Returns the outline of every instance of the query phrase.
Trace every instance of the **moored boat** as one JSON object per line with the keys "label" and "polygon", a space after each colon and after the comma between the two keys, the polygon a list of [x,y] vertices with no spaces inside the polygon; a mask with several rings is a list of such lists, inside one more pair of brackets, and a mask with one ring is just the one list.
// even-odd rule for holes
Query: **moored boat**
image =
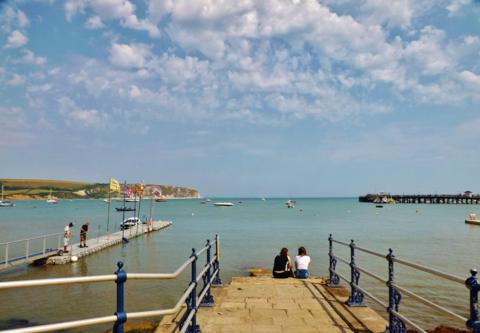
{"label": "moored boat", "polygon": [[295,206],[296,201],[292,200],[287,200],[289,201],[285,202],[285,204],[287,207],[288,208],[294,208]]}
{"label": "moored boat", "polygon": [[2,190],[1,194],[0,207],[13,207],[16,205],[11,202],[12,201],[4,200],[4,187],[2,183]]}
{"label": "moored boat", "polygon": [[136,211],[136,209],[132,207],[116,207],[116,209],[115,207],[116,211],[122,212],[123,211]]}
{"label": "moored boat", "polygon": [[58,203],[58,199],[57,199],[53,197],[52,196],[52,190],[50,190],[50,193],[46,201],[46,203],[51,204],[56,204]]}
{"label": "moored boat", "polygon": [[466,224],[480,225],[480,221],[475,213],[470,213],[468,217],[465,221]]}
{"label": "moored boat", "polygon": [[234,206],[234,204],[230,202],[218,202],[214,203],[215,206],[220,207],[229,207]]}

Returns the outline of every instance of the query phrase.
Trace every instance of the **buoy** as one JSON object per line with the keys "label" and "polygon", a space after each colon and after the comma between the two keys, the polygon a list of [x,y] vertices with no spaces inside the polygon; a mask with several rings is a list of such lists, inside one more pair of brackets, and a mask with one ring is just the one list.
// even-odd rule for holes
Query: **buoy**
{"label": "buoy", "polygon": [[77,262],[78,261],[78,257],[76,256],[71,256],[71,262]]}

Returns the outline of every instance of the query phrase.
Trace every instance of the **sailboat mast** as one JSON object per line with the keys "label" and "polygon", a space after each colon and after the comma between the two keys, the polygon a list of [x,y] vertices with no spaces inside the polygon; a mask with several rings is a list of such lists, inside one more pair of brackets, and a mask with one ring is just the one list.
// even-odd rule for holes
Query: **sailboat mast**
{"label": "sailboat mast", "polygon": [[4,186],[2,183],[2,187],[1,200],[2,202],[4,199]]}

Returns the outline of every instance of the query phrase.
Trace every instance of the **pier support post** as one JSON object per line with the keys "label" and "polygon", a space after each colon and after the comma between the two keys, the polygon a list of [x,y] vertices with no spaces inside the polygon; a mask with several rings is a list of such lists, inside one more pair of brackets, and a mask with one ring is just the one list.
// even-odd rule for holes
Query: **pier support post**
{"label": "pier support post", "polygon": [[127,273],[123,269],[123,262],[119,261],[117,264],[118,270],[114,273],[117,275],[116,286],[116,310],[115,315],[117,316],[117,320],[114,324],[113,329],[113,333],[124,333],[124,324],[127,320],[127,314],[125,313],[124,292],[124,285],[127,279]]}
{"label": "pier support post", "polygon": [[387,283],[389,294],[388,308],[387,309],[389,318],[388,321],[388,327],[385,333],[404,333],[407,331],[406,326],[404,322],[394,315],[392,311],[398,312],[400,302],[402,297],[399,291],[396,290],[393,285],[394,281],[394,259],[393,250],[389,248],[389,253],[386,257],[388,264],[388,271],[389,275]]}
{"label": "pier support post", "polygon": [[477,279],[477,270],[473,269],[470,271],[471,275],[465,282],[466,287],[470,290],[470,316],[465,325],[470,329],[471,332],[476,333],[480,333],[480,323],[478,309],[479,304],[478,303],[478,293],[480,290],[480,286]]}
{"label": "pier support post", "polygon": [[218,269],[218,272],[215,278],[212,283],[212,287],[221,287],[222,285],[222,281],[220,275],[220,269],[219,265],[220,255],[220,241],[219,236],[217,233],[215,236],[215,243],[216,249],[214,267],[214,271],[217,271]]}
{"label": "pier support post", "polygon": [[337,261],[334,257],[333,254],[333,238],[331,233],[328,238],[329,242],[329,277],[328,284],[326,284],[330,287],[338,287],[340,282],[340,278],[339,277],[335,272],[336,265]]}
{"label": "pier support post", "polygon": [[214,298],[212,294],[211,293],[211,284],[210,286],[211,280],[212,270],[210,265],[211,261],[211,248],[212,246],[209,239],[208,238],[206,245],[207,246],[206,265],[209,266],[206,272],[206,280],[204,277],[204,288],[208,288],[205,296],[202,301],[200,305],[202,307],[213,307],[214,305]]}
{"label": "pier support post", "polygon": [[350,259],[351,277],[350,283],[351,289],[351,294],[347,302],[348,305],[352,307],[361,307],[365,306],[364,301],[364,296],[362,292],[355,287],[359,284],[360,272],[356,267],[355,262],[355,244],[353,238],[350,243],[351,261]]}

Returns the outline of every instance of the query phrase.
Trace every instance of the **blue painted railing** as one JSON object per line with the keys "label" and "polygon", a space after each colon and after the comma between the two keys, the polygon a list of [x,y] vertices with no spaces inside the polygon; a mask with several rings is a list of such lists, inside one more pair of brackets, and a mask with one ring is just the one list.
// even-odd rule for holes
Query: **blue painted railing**
{"label": "blue painted railing", "polygon": [[[429,307],[448,315],[448,316],[464,323],[471,332],[476,333],[480,333],[480,327],[478,293],[480,290],[480,285],[477,279],[477,271],[472,268],[470,277],[466,279],[425,266],[416,263],[396,258],[391,248],[386,255],[367,249],[358,246],[352,239],[350,243],[343,242],[336,240],[330,234],[329,239],[329,279],[327,285],[331,287],[336,287],[340,285],[341,279],[350,285],[350,296],[347,302],[348,305],[353,307],[360,306],[365,306],[364,297],[367,297],[385,309],[388,316],[388,326],[386,332],[391,333],[403,333],[407,332],[407,327],[414,328],[417,332],[428,333],[422,327],[398,311],[404,294]],[[459,284],[466,285],[470,292],[470,314],[468,319],[417,294],[397,284],[395,280],[395,267],[397,263]],[[388,278],[386,279],[371,272],[357,265],[356,260],[357,251],[385,259],[387,260],[388,266]],[[386,284],[388,288],[388,304],[386,304],[371,293],[360,286],[359,284],[361,273],[369,277]],[[350,259],[345,259],[334,254],[333,249],[333,243],[345,246],[350,248]],[[337,262],[342,262],[350,267],[350,279],[339,273],[336,268]]]}
{"label": "blue painted railing", "polygon": [[[214,241],[207,240],[206,245],[199,252],[192,248],[192,255],[172,273],[129,273],[124,270],[123,262],[117,262],[117,269],[114,274],[104,275],[48,279],[4,282],[0,282],[0,290],[31,287],[87,283],[116,282],[116,310],[114,315],[51,324],[41,325],[25,328],[16,329],[0,332],[19,333],[48,332],[89,326],[108,323],[113,323],[113,333],[124,333],[124,325],[128,319],[135,319],[168,315],[178,313],[186,303],[186,310],[179,323],[179,329],[181,333],[199,333],[200,329],[198,325],[196,315],[199,307],[208,307],[214,305],[214,298],[211,292],[211,287],[222,286],[220,275],[220,241],[217,234]],[[173,308],[129,313],[125,312],[125,295],[124,291],[125,285],[129,280],[152,280],[175,279],[190,266],[191,270],[191,276],[190,283]],[[206,252],[206,262],[201,272],[197,274],[199,256]],[[211,254],[213,246],[215,246],[215,253]],[[200,282],[204,283],[200,289]]]}

